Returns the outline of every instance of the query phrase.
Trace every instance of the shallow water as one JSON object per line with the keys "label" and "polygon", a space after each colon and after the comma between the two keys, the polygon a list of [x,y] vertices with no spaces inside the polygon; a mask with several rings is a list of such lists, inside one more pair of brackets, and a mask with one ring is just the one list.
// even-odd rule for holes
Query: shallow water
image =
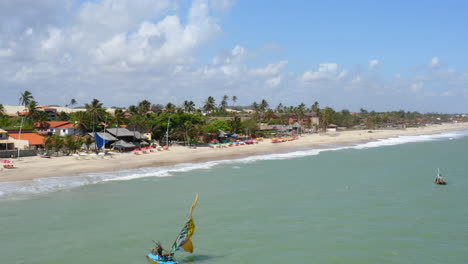
{"label": "shallow water", "polygon": [[[122,172],[115,174],[95,174],[69,179],[49,179],[44,183],[32,182],[0,185],[3,194],[0,201],[0,263],[146,263],[144,256],[152,245],[153,239],[161,242],[169,248],[186,219],[190,205],[196,193],[200,195],[199,204],[194,214],[197,230],[193,238],[195,254],[180,253],[175,256],[184,263],[464,263],[468,258],[468,210],[465,205],[468,198],[468,170],[467,155],[468,139],[465,132],[432,136],[404,137],[326,150],[308,150],[229,161],[181,165],[169,168],[149,168]],[[438,167],[449,182],[447,186],[438,186],[432,183]]]}

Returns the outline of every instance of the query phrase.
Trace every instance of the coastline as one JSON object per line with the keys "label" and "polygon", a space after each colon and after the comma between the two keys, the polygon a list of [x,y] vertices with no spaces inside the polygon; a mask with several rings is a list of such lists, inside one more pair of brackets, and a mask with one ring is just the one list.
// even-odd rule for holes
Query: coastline
{"label": "coastline", "polygon": [[334,145],[356,143],[402,136],[426,135],[461,130],[468,130],[468,123],[451,123],[446,124],[396,130],[372,130],[372,134],[365,130],[356,130],[333,132],[305,135],[294,141],[273,144],[267,139],[257,144],[220,148],[199,147],[195,149],[179,146],[173,146],[168,150],[152,152],[147,154],[135,155],[131,153],[117,153],[104,159],[77,159],[73,156],[55,157],[48,159],[37,157],[24,157],[14,161],[15,169],[1,169],[0,174],[0,182],[10,182],[31,180],[41,178],[67,176],[74,176],[86,173],[108,172],[147,167],[155,167],[168,166],[185,163],[195,163],[228,159],[235,159],[249,156],[296,151],[301,148],[326,148],[326,145]]}

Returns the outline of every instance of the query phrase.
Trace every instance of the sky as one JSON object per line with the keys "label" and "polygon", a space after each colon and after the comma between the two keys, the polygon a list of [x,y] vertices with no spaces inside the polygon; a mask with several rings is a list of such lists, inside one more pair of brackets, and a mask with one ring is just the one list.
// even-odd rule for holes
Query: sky
{"label": "sky", "polygon": [[228,104],[245,106],[265,99],[273,109],[279,104],[296,106],[303,102],[308,107],[318,100],[320,107],[330,106],[335,109],[389,111],[398,110],[445,113],[468,113],[468,15],[468,2],[462,0],[428,1],[333,1],[291,0],[285,1],[249,0],[67,0],[0,0],[0,104],[18,105],[21,92],[30,91],[40,105],[66,105],[74,98],[81,106],[97,97],[106,106],[126,107],[146,99],[155,104],[173,103],[179,106],[185,100],[191,100],[200,108],[208,96],[213,96],[219,104],[223,95],[236,96],[238,100]]}

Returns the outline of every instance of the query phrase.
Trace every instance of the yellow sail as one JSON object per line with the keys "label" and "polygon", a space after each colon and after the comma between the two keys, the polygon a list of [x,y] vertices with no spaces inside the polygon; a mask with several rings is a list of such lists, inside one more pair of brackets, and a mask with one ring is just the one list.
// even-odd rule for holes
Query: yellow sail
{"label": "yellow sail", "polygon": [[192,253],[193,251],[193,245],[191,239],[190,239],[196,230],[194,221],[192,216],[194,208],[196,207],[198,200],[198,193],[190,209],[190,216],[186,223],[184,225],[181,231],[177,237],[172,247],[171,252],[173,252],[181,249],[188,252]]}
{"label": "yellow sail", "polygon": [[190,240],[189,238],[185,244],[180,247],[183,248],[186,252],[193,253],[193,245],[191,239]]}

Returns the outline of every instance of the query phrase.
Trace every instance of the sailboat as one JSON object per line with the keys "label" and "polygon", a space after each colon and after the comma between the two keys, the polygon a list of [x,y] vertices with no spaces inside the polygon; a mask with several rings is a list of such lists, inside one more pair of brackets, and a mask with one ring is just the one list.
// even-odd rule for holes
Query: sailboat
{"label": "sailboat", "polygon": [[437,184],[442,185],[446,185],[446,182],[442,176],[440,172],[439,167],[438,169],[437,176],[435,180],[433,181]]}
{"label": "sailboat", "polygon": [[156,247],[152,249],[150,253],[146,257],[150,263],[161,264],[178,264],[179,262],[174,259],[174,252],[179,251],[185,251],[193,254],[194,247],[191,238],[195,231],[195,225],[192,214],[195,207],[196,207],[198,200],[198,193],[194,200],[190,209],[190,214],[188,219],[185,223],[182,229],[176,238],[169,253],[162,253],[163,249],[159,243],[156,243]]}

